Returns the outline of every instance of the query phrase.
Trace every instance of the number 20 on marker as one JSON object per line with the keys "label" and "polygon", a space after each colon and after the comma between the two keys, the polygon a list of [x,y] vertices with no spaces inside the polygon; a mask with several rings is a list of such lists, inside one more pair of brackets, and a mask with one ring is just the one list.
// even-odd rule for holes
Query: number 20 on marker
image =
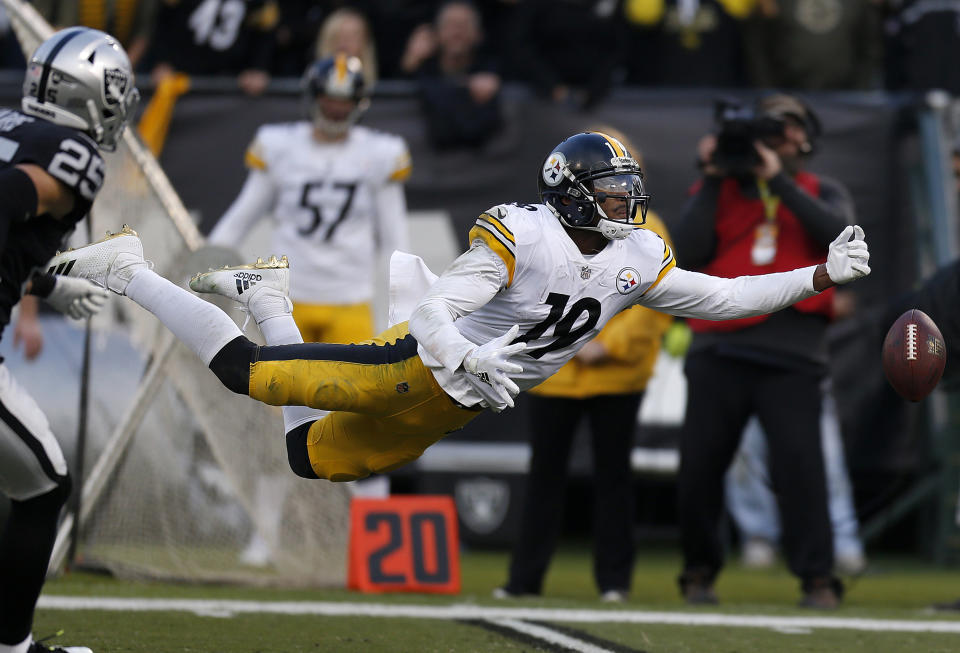
{"label": "number 20 on marker", "polygon": [[406,592],[459,593],[460,587],[459,552],[456,510],[452,498],[448,496],[396,496],[384,499],[354,498],[351,504],[351,518],[348,581],[348,588],[366,592]]}

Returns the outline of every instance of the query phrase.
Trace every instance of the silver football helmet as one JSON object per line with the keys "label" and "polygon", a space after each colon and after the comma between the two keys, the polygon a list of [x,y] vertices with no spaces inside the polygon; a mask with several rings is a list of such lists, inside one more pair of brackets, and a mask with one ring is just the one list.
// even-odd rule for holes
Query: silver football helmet
{"label": "silver football helmet", "polygon": [[136,109],[140,96],[134,85],[134,74],[127,54],[115,38],[101,31],[84,27],[72,27],[57,32],[38,47],[28,62],[23,88],[22,109],[25,113],[86,132],[105,150],[112,151],[121,137],[123,128]]}

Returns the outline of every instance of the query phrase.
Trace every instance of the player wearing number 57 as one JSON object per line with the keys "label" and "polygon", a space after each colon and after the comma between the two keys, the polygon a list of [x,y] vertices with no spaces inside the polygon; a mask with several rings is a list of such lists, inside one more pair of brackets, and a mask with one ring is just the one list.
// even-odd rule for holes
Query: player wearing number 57
{"label": "player wearing number 57", "polygon": [[272,250],[289,255],[292,272],[290,296],[294,303],[293,317],[306,340],[338,343],[359,342],[375,334],[371,304],[380,255],[385,259],[393,250],[408,250],[407,215],[403,185],[411,171],[410,155],[403,138],[356,124],[370,104],[360,59],[340,54],[322,59],[308,66],[301,85],[309,120],[260,126],[244,157],[249,174],[239,195],[209,235],[209,245],[236,246],[257,222],[269,216],[274,220]]}
{"label": "player wearing number 57", "polygon": [[[867,244],[847,229],[832,243],[826,263],[772,275],[724,279],[678,269],[672,251],[656,233],[640,228],[648,200],[639,166],[621,142],[601,132],[575,134],[555,147],[536,170],[542,204],[503,204],[481,213],[470,233],[470,246],[422,293],[417,289],[431,277],[417,257],[395,254],[391,274],[391,328],[368,342],[344,345],[301,342],[286,294],[289,270],[282,259],[197,274],[189,284],[194,291],[224,295],[240,302],[256,320],[268,345],[259,347],[246,338],[224,312],[154,273],[143,259],[142,243],[129,229],[91,245],[58,255],[50,264],[73,261],[68,274],[85,278],[131,299],[153,313],[207,365],[227,388],[283,409],[290,467],[301,477],[347,481],[396,468],[419,457],[427,447],[468,423],[483,409],[502,410],[513,405],[515,395],[542,382],[576,354],[618,312],[636,304],[687,317],[731,319],[777,311],[836,284],[869,274]],[[240,294],[238,280],[256,278],[256,284]]]}

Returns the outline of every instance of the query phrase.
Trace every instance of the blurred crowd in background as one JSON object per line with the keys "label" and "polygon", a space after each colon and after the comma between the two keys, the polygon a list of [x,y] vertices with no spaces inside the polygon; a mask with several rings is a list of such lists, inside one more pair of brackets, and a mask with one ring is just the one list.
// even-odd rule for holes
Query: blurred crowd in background
{"label": "blurred crowd in background", "polygon": [[[946,0],[706,0],[373,0],[337,1],[279,0],[35,0],[32,4],[55,26],[82,24],[112,33],[124,43],[144,82],[145,72],[155,81],[175,70],[194,75],[234,75],[247,93],[260,93],[272,77],[298,77],[317,54],[343,51],[364,58],[370,80],[457,76],[477,102],[494,97],[501,82],[520,82],[557,101],[591,105],[619,85],[690,87],[775,87],[810,90],[943,88],[956,94],[960,89],[960,71],[943,53],[960,49],[960,37],[956,25],[960,2]],[[23,63],[5,16],[0,28],[5,33],[1,64],[19,70]]]}

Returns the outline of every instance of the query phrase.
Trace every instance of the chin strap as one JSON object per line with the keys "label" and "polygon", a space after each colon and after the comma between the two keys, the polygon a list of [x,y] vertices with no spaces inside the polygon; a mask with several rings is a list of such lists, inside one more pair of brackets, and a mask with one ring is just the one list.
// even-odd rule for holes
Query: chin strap
{"label": "chin strap", "polygon": [[347,133],[350,127],[357,123],[368,108],[370,103],[369,98],[363,98],[344,120],[340,121],[334,121],[327,119],[319,108],[315,102],[310,111],[313,123],[316,128],[330,136],[338,137]]}
{"label": "chin strap", "polygon": [[642,226],[638,224],[628,224],[612,221],[607,219],[601,218],[596,226],[577,226],[571,225],[558,214],[558,217],[562,224],[570,228],[600,232],[603,236],[609,240],[619,240],[627,237],[634,231]]}
{"label": "chin strap", "polygon": [[102,124],[96,105],[93,100],[88,98],[86,102],[86,106],[90,117],[90,128],[94,141],[107,149],[110,147],[104,141],[105,130]]}
{"label": "chin strap", "polygon": [[350,120],[336,121],[332,121],[327,119],[321,115],[314,117],[313,124],[316,129],[330,137],[340,137],[347,133],[352,124]]}
{"label": "chin strap", "polygon": [[625,238],[637,229],[641,228],[641,225],[634,223],[630,224],[617,222],[604,218],[600,218],[597,225],[593,226],[577,226],[569,224],[554,208],[548,206],[563,225],[573,229],[587,230],[600,232],[603,236],[609,240],[619,240]]}
{"label": "chin strap", "polygon": [[611,221],[607,219],[601,218],[597,228],[608,240],[617,240],[625,238],[638,228],[640,228],[640,224],[629,224]]}
{"label": "chin strap", "polygon": [[581,226],[573,225],[566,221],[561,213],[551,203],[547,202],[545,204],[548,208],[562,224],[570,228],[595,231],[600,232],[603,236],[609,240],[619,240],[627,237],[631,233],[637,229],[641,228],[641,224],[633,223],[627,223],[611,220],[605,216],[601,208],[597,205],[597,209],[599,217],[595,226]]}

